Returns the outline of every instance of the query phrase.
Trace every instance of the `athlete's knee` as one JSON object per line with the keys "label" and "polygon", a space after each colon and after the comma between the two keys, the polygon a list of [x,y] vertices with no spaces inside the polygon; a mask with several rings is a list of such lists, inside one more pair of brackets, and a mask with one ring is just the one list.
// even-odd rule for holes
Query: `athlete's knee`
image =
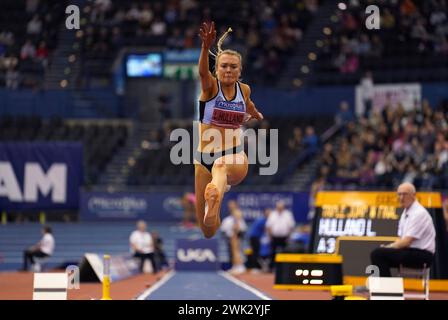
{"label": "athlete's knee", "polygon": [[225,169],[226,167],[226,165],[223,159],[219,159],[217,160],[216,160],[213,166],[213,168],[218,169]]}

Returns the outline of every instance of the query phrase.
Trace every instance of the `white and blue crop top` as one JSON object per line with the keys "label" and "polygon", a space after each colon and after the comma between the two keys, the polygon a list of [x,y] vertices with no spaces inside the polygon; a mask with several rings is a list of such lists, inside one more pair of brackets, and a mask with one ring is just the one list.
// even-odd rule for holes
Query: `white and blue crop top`
{"label": "white and blue crop top", "polygon": [[231,100],[227,100],[221,89],[221,85],[217,79],[218,89],[217,94],[211,99],[207,101],[199,101],[199,121],[205,124],[210,124],[221,127],[236,129],[240,127],[244,122],[246,110],[246,104],[239,82],[236,82],[235,98]]}

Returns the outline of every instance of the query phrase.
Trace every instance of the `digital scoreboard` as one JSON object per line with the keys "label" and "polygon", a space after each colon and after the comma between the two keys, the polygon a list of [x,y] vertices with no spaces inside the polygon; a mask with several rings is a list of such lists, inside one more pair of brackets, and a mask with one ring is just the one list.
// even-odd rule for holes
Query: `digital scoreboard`
{"label": "digital scoreboard", "polygon": [[342,256],[325,254],[295,254],[281,253],[276,255],[275,260],[275,280],[274,289],[287,290],[328,290],[333,285],[341,285],[343,280],[342,269]]}

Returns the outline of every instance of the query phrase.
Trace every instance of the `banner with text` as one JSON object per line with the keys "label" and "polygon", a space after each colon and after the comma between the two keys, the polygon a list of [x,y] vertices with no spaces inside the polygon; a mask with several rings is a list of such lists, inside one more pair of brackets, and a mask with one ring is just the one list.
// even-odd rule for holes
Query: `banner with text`
{"label": "banner with text", "polygon": [[[404,110],[408,111],[413,109],[415,105],[419,105],[421,101],[422,91],[421,85],[417,83],[409,83],[407,84],[388,84],[374,85],[371,93],[372,97],[372,110],[380,111],[389,103],[393,108],[397,107],[399,103],[403,106]],[[357,85],[355,91],[356,114],[363,114],[365,109],[364,102],[364,94],[362,87]]]}
{"label": "banner with text", "polygon": [[82,183],[83,171],[83,153],[82,144],[74,142],[25,143],[0,143],[0,207],[4,210],[33,210],[56,209],[77,209],[79,204],[79,189]]}

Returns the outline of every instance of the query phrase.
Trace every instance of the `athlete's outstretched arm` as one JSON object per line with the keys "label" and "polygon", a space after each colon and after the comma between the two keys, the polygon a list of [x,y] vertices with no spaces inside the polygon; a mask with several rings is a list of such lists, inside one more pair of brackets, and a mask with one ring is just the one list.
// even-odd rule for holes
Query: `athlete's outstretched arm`
{"label": "athlete's outstretched arm", "polygon": [[263,115],[258,111],[253,102],[250,98],[251,90],[249,86],[247,85],[245,85],[245,92],[246,90],[245,96],[247,97],[246,102],[247,109],[246,112],[251,116],[245,121],[247,121],[253,118],[258,120],[262,120],[263,119]]}
{"label": "athlete's outstretched arm", "polygon": [[214,22],[208,23],[204,22],[201,27],[199,35],[201,39],[202,43],[201,49],[198,66],[199,75],[201,80],[201,86],[203,92],[208,90],[212,87],[214,79],[209,69],[209,50],[213,44],[216,38],[216,32]]}

